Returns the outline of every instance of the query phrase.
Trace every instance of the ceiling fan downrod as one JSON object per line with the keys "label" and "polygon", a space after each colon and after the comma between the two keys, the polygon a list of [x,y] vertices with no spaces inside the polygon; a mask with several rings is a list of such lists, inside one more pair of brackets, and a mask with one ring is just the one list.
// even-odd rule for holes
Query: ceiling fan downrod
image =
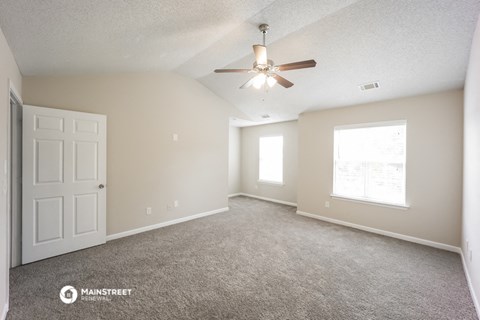
{"label": "ceiling fan downrod", "polygon": [[263,36],[263,46],[266,46],[266,35],[269,29],[270,28],[268,24],[262,24],[260,25],[259,26],[259,30],[262,32]]}

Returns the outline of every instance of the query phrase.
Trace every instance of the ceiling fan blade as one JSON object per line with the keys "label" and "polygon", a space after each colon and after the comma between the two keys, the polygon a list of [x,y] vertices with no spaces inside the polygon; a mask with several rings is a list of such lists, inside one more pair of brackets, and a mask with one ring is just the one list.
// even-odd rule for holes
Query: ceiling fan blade
{"label": "ceiling fan blade", "polygon": [[246,73],[251,71],[251,69],[215,69],[214,72],[217,73]]}
{"label": "ceiling fan blade", "polygon": [[285,71],[298,69],[315,67],[316,65],[316,61],[312,59],[313,60],[309,60],[291,63],[279,65],[275,67],[279,70],[277,71]]}
{"label": "ceiling fan blade", "polygon": [[255,54],[256,59],[256,63],[259,65],[266,65],[267,63],[267,50],[265,46],[261,45],[253,45],[253,49]]}
{"label": "ceiling fan blade", "polygon": [[294,84],[288,80],[282,77],[277,74],[274,75],[276,76],[274,76],[277,81],[278,84],[286,88],[289,88],[293,86]]}
{"label": "ceiling fan blade", "polygon": [[248,88],[253,85],[254,80],[256,76],[254,77],[253,77],[241,86],[240,89],[243,89]]}

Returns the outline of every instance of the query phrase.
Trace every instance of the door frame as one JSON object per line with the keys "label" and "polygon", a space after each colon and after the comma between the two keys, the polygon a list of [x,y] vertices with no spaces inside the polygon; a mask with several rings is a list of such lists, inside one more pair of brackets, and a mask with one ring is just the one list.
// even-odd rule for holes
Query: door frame
{"label": "door frame", "polygon": [[[11,98],[12,98],[22,106],[23,102],[20,92],[16,88],[11,79],[9,77],[8,82],[8,93],[6,102],[8,107],[7,110],[7,130],[6,134],[7,140],[7,156],[6,161],[3,165],[3,170],[6,170],[7,175],[6,176],[6,218],[7,222],[6,243],[7,247],[6,250],[7,254],[6,265],[6,281],[7,285],[5,289],[6,291],[6,301],[9,302],[9,270],[11,266],[12,240],[11,242],[12,227],[11,224],[12,223],[11,214],[12,203],[11,196],[11,172],[12,162],[11,158],[12,150],[12,144],[13,144],[11,132],[12,128],[12,114],[10,102]],[[8,311],[8,304],[7,309]]]}
{"label": "door frame", "polygon": [[[10,163],[8,164],[10,181],[9,186],[9,209],[8,213],[11,220],[9,225],[10,227],[10,268],[11,268],[21,265],[21,219],[22,215],[21,208],[21,195],[22,197],[21,183],[15,179],[20,171],[22,170],[22,158],[17,153],[13,152],[20,147],[21,148],[22,135],[21,130],[22,132],[22,104],[20,99],[15,92],[11,92],[10,96],[10,100],[13,100],[17,107],[12,107],[11,102],[9,110],[10,111],[9,148],[9,155],[8,159]],[[20,131],[20,136],[17,135]]]}

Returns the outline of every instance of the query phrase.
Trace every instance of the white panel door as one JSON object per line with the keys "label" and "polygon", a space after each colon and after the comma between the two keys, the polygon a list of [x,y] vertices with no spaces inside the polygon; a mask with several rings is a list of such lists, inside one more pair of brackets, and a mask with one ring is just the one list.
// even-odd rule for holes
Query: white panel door
{"label": "white panel door", "polygon": [[23,106],[23,127],[22,230],[22,264],[105,243],[106,239],[106,116],[101,115],[30,106]]}

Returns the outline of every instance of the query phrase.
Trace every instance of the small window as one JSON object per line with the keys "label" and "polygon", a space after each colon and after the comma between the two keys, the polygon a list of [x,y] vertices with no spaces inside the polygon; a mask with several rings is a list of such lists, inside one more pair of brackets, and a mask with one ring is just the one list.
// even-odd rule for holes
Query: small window
{"label": "small window", "polygon": [[333,195],[347,198],[405,206],[405,195],[406,133],[406,121],[396,121],[386,123],[336,127],[334,131],[334,170]]}
{"label": "small window", "polygon": [[260,137],[259,142],[259,181],[283,184],[283,136],[275,136],[273,137]]}

